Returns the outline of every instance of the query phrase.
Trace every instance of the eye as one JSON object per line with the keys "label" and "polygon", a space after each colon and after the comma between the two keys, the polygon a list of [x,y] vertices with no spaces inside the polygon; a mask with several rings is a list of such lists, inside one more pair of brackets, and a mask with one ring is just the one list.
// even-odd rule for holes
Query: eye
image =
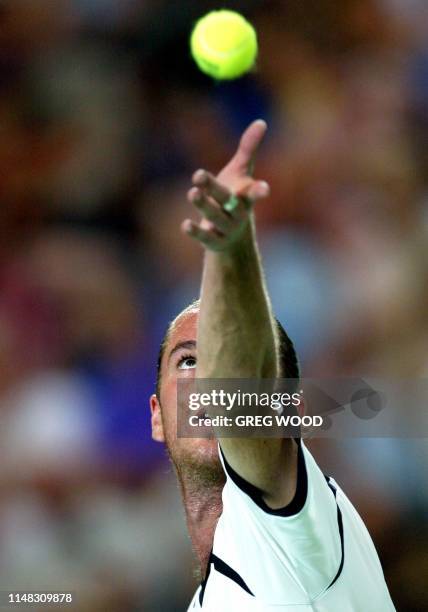
{"label": "eye", "polygon": [[192,369],[196,367],[196,359],[194,356],[190,355],[183,355],[178,362],[177,367],[179,369],[184,370],[188,369]]}

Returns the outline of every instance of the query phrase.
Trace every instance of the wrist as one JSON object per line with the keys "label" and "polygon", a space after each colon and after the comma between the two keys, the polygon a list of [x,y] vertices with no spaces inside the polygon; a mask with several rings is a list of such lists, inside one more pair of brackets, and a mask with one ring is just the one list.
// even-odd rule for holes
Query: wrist
{"label": "wrist", "polygon": [[256,248],[256,236],[255,221],[253,213],[251,212],[248,217],[239,234],[222,250],[217,253],[220,255],[222,254],[229,258],[241,258],[250,253],[254,252]]}
{"label": "wrist", "polygon": [[224,249],[216,251],[211,250],[207,250],[205,256],[205,269],[216,270],[216,274],[225,275],[229,278],[235,278],[234,282],[241,281],[247,276],[256,280],[260,274],[260,261],[255,233],[255,226],[253,220],[250,218],[240,237]]}

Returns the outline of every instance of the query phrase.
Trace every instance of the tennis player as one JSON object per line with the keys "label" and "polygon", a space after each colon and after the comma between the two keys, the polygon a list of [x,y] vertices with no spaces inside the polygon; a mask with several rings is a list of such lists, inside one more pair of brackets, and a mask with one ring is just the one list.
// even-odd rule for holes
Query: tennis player
{"label": "tennis player", "polygon": [[150,397],[153,439],[166,444],[180,484],[189,532],[202,579],[188,611],[236,612],[271,611],[304,612],[388,612],[395,609],[389,595],[377,553],[366,527],[347,497],[332,478],[326,478],[301,440],[248,438],[190,439],[177,437],[177,380],[183,378],[299,378],[298,366],[292,343],[273,317],[256,242],[253,209],[255,203],[270,193],[266,182],[252,178],[254,157],[266,131],[266,122],[259,120],[252,123],[243,134],[236,153],[216,178],[204,169],[195,172],[188,198],[202,216],[199,224],[186,219],[182,225],[183,232],[203,245],[205,250],[200,301],[188,307],[170,324],[160,350],[156,393]]}

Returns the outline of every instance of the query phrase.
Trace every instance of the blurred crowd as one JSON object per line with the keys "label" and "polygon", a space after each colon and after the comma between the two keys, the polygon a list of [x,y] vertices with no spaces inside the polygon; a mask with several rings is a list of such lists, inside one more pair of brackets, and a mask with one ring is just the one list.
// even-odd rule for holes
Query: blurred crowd
{"label": "blurred crowd", "polygon": [[[260,53],[255,71],[238,81],[217,83],[199,73],[189,57],[188,36],[194,20],[217,5],[207,1],[127,0],[3,0],[0,5],[0,438],[0,590],[74,590],[77,612],[183,611],[194,588],[192,555],[176,485],[163,449],[151,442],[148,397],[153,390],[158,346],[167,322],[199,293],[202,249],[179,232],[180,221],[192,213],[185,198],[192,172],[200,166],[215,171],[228,159],[244,126],[254,118],[264,117],[270,130],[258,160],[257,175],[270,182],[273,196],[257,210],[259,240],[274,310],[296,344],[304,376],[428,377],[428,14],[425,0],[250,0],[226,4],[250,17],[258,32]],[[354,502],[373,534],[398,611],[420,612],[426,608],[428,486],[426,441],[386,439],[315,441],[310,444],[324,471],[337,479]]]}

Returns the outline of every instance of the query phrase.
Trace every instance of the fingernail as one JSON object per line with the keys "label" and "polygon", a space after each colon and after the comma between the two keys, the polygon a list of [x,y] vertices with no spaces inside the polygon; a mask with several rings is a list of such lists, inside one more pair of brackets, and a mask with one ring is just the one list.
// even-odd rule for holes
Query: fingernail
{"label": "fingernail", "polygon": [[197,188],[195,188],[195,190],[193,194],[193,202],[196,203],[196,204],[201,202],[202,198],[202,192]]}
{"label": "fingernail", "polygon": [[186,233],[190,233],[192,230],[192,225],[190,220],[185,220],[182,225],[182,230]]}
{"label": "fingernail", "polygon": [[260,194],[265,196],[269,194],[270,190],[270,187],[268,183],[264,181],[261,181],[259,184]]}
{"label": "fingernail", "polygon": [[206,174],[204,170],[201,169],[197,171],[196,172],[194,176],[194,182],[200,183],[204,182],[205,178],[206,178]]}

